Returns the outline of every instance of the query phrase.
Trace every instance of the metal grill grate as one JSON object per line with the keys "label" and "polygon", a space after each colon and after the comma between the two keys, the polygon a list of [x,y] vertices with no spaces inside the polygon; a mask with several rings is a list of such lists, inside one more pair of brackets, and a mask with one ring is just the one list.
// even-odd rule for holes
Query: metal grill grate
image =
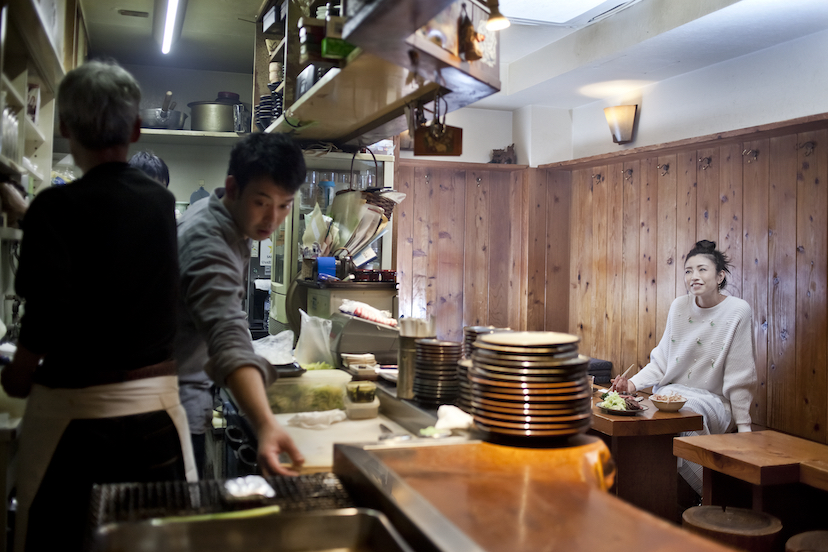
{"label": "metal grill grate", "polygon": [[277,476],[266,479],[277,493],[275,497],[255,502],[239,503],[226,501],[222,492],[223,480],[207,480],[196,483],[188,483],[183,481],[150,483],[132,483],[95,485],[92,492],[90,526],[93,532],[100,526],[112,523],[140,521],[160,517],[184,516],[232,511],[258,506],[278,505],[284,511],[300,511],[323,510],[354,507],[354,503],[334,473],[318,473],[294,477]]}

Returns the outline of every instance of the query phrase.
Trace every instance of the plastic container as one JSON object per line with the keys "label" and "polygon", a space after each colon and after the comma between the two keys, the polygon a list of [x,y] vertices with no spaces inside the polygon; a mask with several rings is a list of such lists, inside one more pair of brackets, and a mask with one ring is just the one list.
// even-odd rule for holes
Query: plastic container
{"label": "plastic container", "polygon": [[347,394],[343,394],[344,399],[344,404],[347,417],[352,420],[367,419],[378,417],[380,402],[378,397],[374,397],[374,400],[370,402],[352,402],[349,398]]}
{"label": "plastic container", "polygon": [[373,382],[367,381],[351,381],[346,386],[346,392],[349,400],[355,403],[371,403],[375,400],[376,386]]}
{"label": "plastic container", "polygon": [[335,369],[328,370],[311,370],[298,377],[279,379],[266,390],[271,409],[275,414],[299,412],[322,411],[338,408],[344,409],[343,397],[346,383],[351,380],[351,376],[343,370]]}

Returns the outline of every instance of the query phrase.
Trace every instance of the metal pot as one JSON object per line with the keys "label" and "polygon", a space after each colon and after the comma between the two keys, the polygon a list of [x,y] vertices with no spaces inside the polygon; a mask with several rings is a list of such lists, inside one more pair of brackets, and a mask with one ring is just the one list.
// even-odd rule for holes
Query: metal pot
{"label": "metal pot", "polygon": [[172,92],[168,90],[160,108],[143,109],[139,112],[142,122],[140,127],[145,128],[175,130],[179,130],[183,129],[187,115],[180,111],[174,111],[176,103],[171,101]]}
{"label": "metal pot", "polygon": [[191,129],[199,131],[222,132],[230,132],[235,131],[234,104],[212,101],[200,101],[187,104],[191,109],[192,118],[191,121]]}
{"label": "metal pot", "polygon": [[141,124],[142,129],[143,128],[177,130],[183,129],[185,121],[188,115],[180,111],[174,110],[165,110],[161,108],[154,108],[152,109],[144,109],[140,110]]}

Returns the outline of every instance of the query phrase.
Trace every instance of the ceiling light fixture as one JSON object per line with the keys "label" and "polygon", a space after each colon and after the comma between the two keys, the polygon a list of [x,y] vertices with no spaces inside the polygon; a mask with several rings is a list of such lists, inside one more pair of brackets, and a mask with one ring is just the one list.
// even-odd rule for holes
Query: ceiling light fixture
{"label": "ceiling light fixture", "polygon": [[488,0],[488,5],[490,14],[486,24],[486,29],[493,31],[501,30],[510,26],[510,21],[499,12],[498,0]]}
{"label": "ceiling light fixture", "polygon": [[637,105],[626,105],[620,106],[608,107],[604,109],[605,116],[611,132],[614,142],[618,144],[629,143],[633,138],[634,126],[637,110]]}
{"label": "ceiling light fixture", "polygon": [[153,28],[153,34],[156,39],[161,45],[161,50],[163,54],[169,54],[172,44],[180,37],[183,26],[187,0],[155,0]]}

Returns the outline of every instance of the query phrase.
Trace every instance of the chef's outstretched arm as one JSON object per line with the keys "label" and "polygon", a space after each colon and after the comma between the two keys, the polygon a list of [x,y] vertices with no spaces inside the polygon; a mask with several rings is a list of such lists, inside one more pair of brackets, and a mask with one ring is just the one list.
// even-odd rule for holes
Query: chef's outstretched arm
{"label": "chef's outstretched arm", "polygon": [[[298,475],[298,471],[304,463],[304,458],[291,438],[277,422],[269,406],[261,373],[255,366],[243,366],[233,371],[225,381],[242,410],[251,422],[257,434],[258,442],[258,462],[265,475]],[[281,452],[286,452],[292,462],[291,468],[283,467],[278,460]]]}

